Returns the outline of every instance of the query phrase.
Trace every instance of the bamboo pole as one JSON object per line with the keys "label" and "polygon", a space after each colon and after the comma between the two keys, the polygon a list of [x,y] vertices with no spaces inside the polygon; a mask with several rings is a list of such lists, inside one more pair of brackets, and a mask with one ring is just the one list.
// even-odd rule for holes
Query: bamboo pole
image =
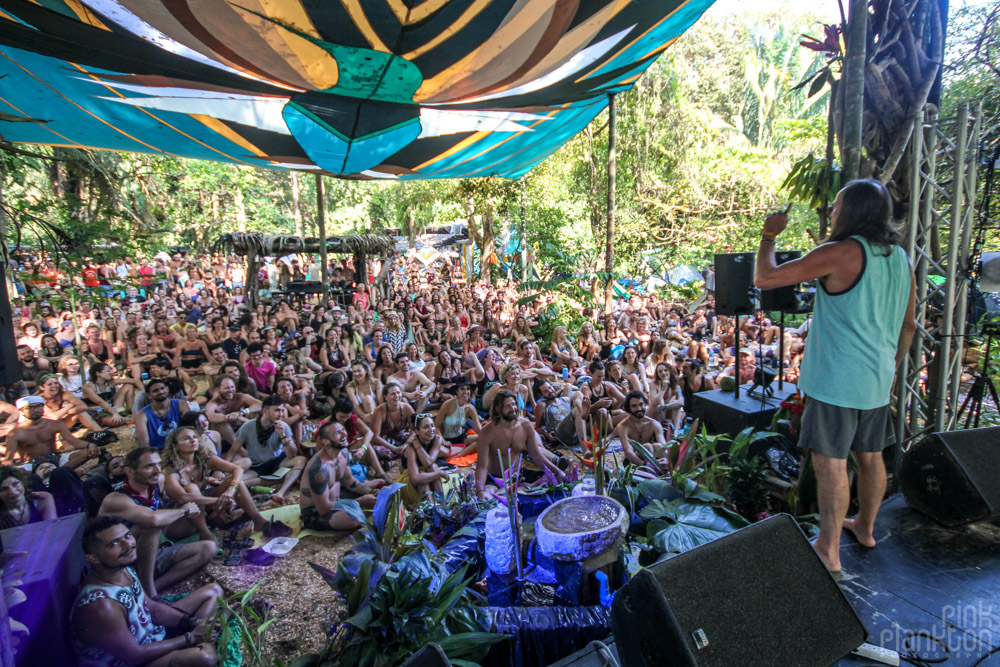
{"label": "bamboo pole", "polygon": [[322,175],[316,173],[317,220],[320,245],[319,249],[320,253],[322,294],[322,304],[326,306],[329,293],[329,286],[328,263],[327,242],[325,220],[325,188]]}
{"label": "bamboo pole", "polygon": [[609,129],[608,152],[608,184],[606,241],[605,260],[605,271],[608,275],[605,284],[605,294],[604,311],[606,316],[611,315],[613,309],[614,283],[613,275],[616,192],[616,116],[615,93],[608,93]]}

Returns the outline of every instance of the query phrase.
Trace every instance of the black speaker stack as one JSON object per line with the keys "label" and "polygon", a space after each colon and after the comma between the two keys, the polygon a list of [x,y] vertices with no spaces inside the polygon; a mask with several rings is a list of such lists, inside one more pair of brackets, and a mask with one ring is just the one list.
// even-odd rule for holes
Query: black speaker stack
{"label": "black speaker stack", "polygon": [[[761,290],[761,310],[769,312],[781,311],[788,313],[800,312],[800,305],[798,285],[790,285],[768,290]],[[796,250],[788,250],[786,251],[776,251],[775,256],[778,265],[800,258],[802,253]]]}
{"label": "black speaker stack", "polygon": [[740,253],[715,254],[714,258],[715,270],[715,307],[718,314],[731,316],[753,314],[753,301],[751,293],[754,279],[754,253]]}
{"label": "black speaker stack", "polygon": [[1000,426],[956,431],[934,433],[912,446],[902,457],[899,472],[901,490],[908,505],[947,527],[954,527],[978,521],[1000,518]]}
{"label": "black speaker stack", "polygon": [[[714,258],[716,273],[716,313],[729,316],[750,314],[754,313],[753,302],[753,289],[755,266],[755,257],[753,253],[715,254]],[[760,309],[764,311],[791,313],[804,312],[798,284],[760,291]],[[784,250],[775,252],[776,264],[780,265],[787,262],[801,258],[803,252],[796,250]]]}
{"label": "black speaker stack", "polygon": [[623,667],[697,666],[774,665],[827,667],[865,642],[867,630],[791,515],[778,515],[640,571],[616,594],[612,609],[612,624],[617,652]]}

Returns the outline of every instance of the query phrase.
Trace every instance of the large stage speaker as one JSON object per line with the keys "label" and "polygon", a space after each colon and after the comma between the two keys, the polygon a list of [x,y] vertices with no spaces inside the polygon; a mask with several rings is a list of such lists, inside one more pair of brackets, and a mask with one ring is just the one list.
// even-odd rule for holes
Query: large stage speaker
{"label": "large stage speaker", "polygon": [[[800,305],[798,294],[798,285],[791,285],[769,290],[761,290],[761,311],[782,311],[788,313],[798,312]],[[776,262],[779,266],[786,262],[801,258],[802,252],[795,250],[775,252]]]}
{"label": "large stage speaker", "polygon": [[785,667],[827,667],[862,644],[868,634],[863,624],[791,515],[778,515],[638,572],[616,595],[611,609],[615,643],[622,667],[731,667],[739,665],[781,665]]}
{"label": "large stage speaker", "polygon": [[443,649],[436,643],[428,643],[403,663],[402,667],[451,667],[452,663],[449,660]]}
{"label": "large stage speaker", "polygon": [[9,297],[4,266],[0,263],[0,385],[13,384],[21,379],[16,350],[16,340],[14,336],[12,320],[12,312]]}
{"label": "large stage speaker", "polygon": [[715,276],[715,309],[718,314],[730,316],[749,314],[753,313],[753,303],[751,298],[750,291],[753,286],[754,272],[754,253],[732,253],[728,254],[714,254]]}
{"label": "large stage speaker", "polygon": [[914,445],[903,455],[899,470],[900,486],[908,505],[946,526],[956,526],[1000,516],[1000,426],[948,432],[933,433]]}

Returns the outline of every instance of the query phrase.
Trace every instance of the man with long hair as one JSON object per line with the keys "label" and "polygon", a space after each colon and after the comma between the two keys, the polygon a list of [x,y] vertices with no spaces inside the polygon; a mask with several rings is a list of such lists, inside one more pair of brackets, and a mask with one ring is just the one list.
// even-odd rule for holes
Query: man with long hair
{"label": "man with long hair", "polygon": [[[898,235],[891,222],[892,200],[883,183],[873,179],[851,181],[839,193],[833,207],[831,237],[800,259],[776,266],[774,238],[788,226],[787,208],[765,218],[756,264],[755,285],[767,290],[818,278],[813,317],[798,386],[808,399],[803,418],[799,444],[811,450],[816,477],[821,526],[815,548],[832,574],[839,575],[841,567],[839,553],[841,530],[846,527],[864,547],[874,547],[873,525],[885,491],[886,477],[881,450],[896,440],[888,404],[896,368],[908,352],[915,327],[915,282],[906,254],[898,244]],[[855,519],[846,519],[850,498],[846,460],[853,449],[859,468],[858,482],[859,512]]]}
{"label": "man with long hair", "polygon": [[[482,430],[477,444],[476,481],[479,498],[485,497],[488,475],[498,479],[503,478],[503,466],[520,458],[523,453],[537,465],[546,468],[559,480],[565,479],[561,468],[568,467],[568,461],[557,457],[542,446],[540,438],[529,420],[520,415],[515,395],[506,389],[496,395],[490,409],[490,422]],[[501,454],[507,452],[502,466],[501,462]]]}

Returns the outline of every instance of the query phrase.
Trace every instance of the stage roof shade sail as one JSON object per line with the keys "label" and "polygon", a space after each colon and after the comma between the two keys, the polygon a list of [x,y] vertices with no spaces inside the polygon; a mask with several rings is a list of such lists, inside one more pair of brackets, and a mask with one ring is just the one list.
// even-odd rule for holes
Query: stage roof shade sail
{"label": "stage roof shade sail", "polygon": [[164,154],[281,169],[297,169],[346,177],[417,179],[485,176],[520,177],[582,129],[607,105],[607,92],[629,89],[658,55],[698,19],[713,0],[0,0],[0,133],[7,141]]}

